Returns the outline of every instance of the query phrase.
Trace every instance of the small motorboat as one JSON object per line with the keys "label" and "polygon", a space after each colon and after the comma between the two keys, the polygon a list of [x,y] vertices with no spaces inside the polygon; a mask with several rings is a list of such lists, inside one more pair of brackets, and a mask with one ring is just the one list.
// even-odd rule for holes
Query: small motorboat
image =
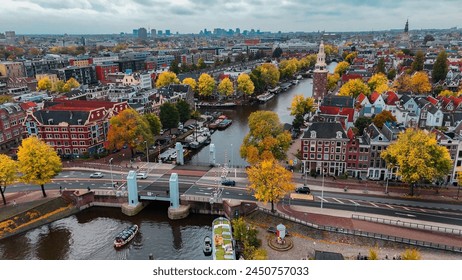
{"label": "small motorboat", "polygon": [[209,256],[212,254],[212,239],[208,236],[207,235],[204,239],[203,249],[204,255]]}
{"label": "small motorboat", "polygon": [[125,229],[116,236],[114,242],[114,246],[117,248],[119,248],[125,245],[131,241],[137,233],[139,229],[139,228],[136,224],[131,226],[130,226]]}

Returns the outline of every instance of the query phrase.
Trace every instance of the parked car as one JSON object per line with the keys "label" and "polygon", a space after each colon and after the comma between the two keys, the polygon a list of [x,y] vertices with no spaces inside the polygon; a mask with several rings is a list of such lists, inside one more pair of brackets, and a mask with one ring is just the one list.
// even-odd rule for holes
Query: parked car
{"label": "parked car", "polygon": [[143,172],[139,172],[141,173],[137,173],[136,178],[139,179],[146,179],[147,178],[147,174]]}
{"label": "parked car", "polygon": [[311,191],[309,187],[305,186],[301,186],[301,187],[296,188],[295,192],[297,193],[304,194],[310,194]]}
{"label": "parked car", "polygon": [[222,179],[221,184],[225,186],[235,186],[236,182],[234,180],[226,179]]}
{"label": "parked car", "polygon": [[104,176],[102,172],[94,172],[96,173],[92,173],[90,176],[90,178],[103,178]]}

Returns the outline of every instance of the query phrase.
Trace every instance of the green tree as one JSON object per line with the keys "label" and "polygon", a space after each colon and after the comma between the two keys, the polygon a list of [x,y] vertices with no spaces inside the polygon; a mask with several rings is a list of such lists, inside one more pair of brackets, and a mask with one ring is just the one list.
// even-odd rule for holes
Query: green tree
{"label": "green tree", "polygon": [[266,87],[265,83],[262,77],[262,69],[258,67],[255,67],[250,74],[250,76],[251,80],[254,85],[255,92],[259,93],[263,93],[261,92],[265,91]]}
{"label": "green tree", "polygon": [[273,159],[264,160],[248,169],[247,170],[248,179],[250,184],[249,187],[254,193],[254,197],[259,201],[266,203],[271,201],[271,211],[275,213],[274,207],[274,203],[276,203],[288,193],[294,190],[295,186],[292,180],[292,173]]}
{"label": "green tree", "polygon": [[43,197],[47,197],[45,190],[44,185],[48,183],[61,171],[62,165],[60,158],[52,147],[35,137],[30,137],[23,140],[17,152],[19,171],[22,175],[21,180],[26,183],[31,183],[40,185]]}
{"label": "green tree", "polygon": [[203,58],[199,58],[197,65],[197,68],[200,69],[205,69],[207,67],[205,63]]}
{"label": "green tree", "polygon": [[191,111],[190,104],[185,101],[186,100],[180,99],[175,105],[178,112],[180,122],[184,123],[191,118]]}
{"label": "green tree", "polygon": [[357,118],[354,124],[358,131],[358,135],[363,135],[364,131],[365,128],[369,126],[372,122],[372,118],[363,116],[361,116]]}
{"label": "green tree", "polygon": [[158,88],[170,85],[171,84],[179,84],[179,80],[174,72],[166,71],[167,72],[162,72],[158,77],[156,83],[156,87]]}
{"label": "green tree", "polygon": [[266,159],[271,159],[282,160],[286,158],[286,154],[291,142],[291,134],[284,130],[277,114],[270,111],[256,111],[251,114],[248,119],[249,131],[245,137],[240,148],[240,153],[241,157],[251,164],[255,164],[260,161]]}
{"label": "green tree", "polygon": [[10,185],[16,181],[18,174],[18,169],[17,162],[13,160],[8,156],[3,154],[0,154],[0,191],[3,201],[4,205],[6,205],[6,199],[4,194],[8,185]]}
{"label": "green tree", "polygon": [[168,129],[176,128],[178,126],[179,118],[180,118],[178,110],[174,104],[168,102],[163,104],[160,107],[160,111],[159,115],[163,128]]}
{"label": "green tree", "polygon": [[344,74],[345,74],[348,69],[350,65],[348,62],[344,61],[338,63],[334,71],[334,73],[338,74],[340,77]]}
{"label": "green tree", "polygon": [[342,96],[350,96],[355,98],[362,93],[367,96],[369,96],[371,92],[369,86],[364,83],[361,79],[351,79],[342,86],[339,91],[339,95]]}
{"label": "green tree", "polygon": [[411,66],[411,70],[414,72],[421,71],[423,70],[425,58],[425,54],[421,51],[420,50],[418,51],[417,52],[413,62]]}
{"label": "green tree", "polygon": [[272,57],[277,59],[281,57],[283,53],[283,51],[280,47],[276,47],[273,52]]}
{"label": "green tree", "polygon": [[402,181],[410,185],[410,195],[414,196],[414,188],[415,184],[427,181],[431,181],[442,178],[448,174],[452,167],[452,161],[447,148],[443,146],[438,145],[435,135],[421,130],[409,128],[404,132],[399,134],[397,141],[388,146],[386,150],[382,152],[380,156],[386,161],[388,167],[398,167],[397,175],[400,176]]}
{"label": "green tree", "polygon": [[216,87],[216,85],[215,81],[213,77],[206,73],[203,73],[199,78],[198,83],[198,87],[199,95],[207,97],[212,95]]}
{"label": "green tree", "polygon": [[160,133],[161,128],[162,130],[162,125],[159,118],[156,114],[151,113],[147,113],[143,115],[143,116],[147,123],[148,123],[151,133],[153,136],[161,134]]}
{"label": "green tree", "polygon": [[233,84],[229,78],[227,77],[226,77],[219,83],[218,88],[217,90],[219,94],[226,96],[229,96],[233,94],[234,92],[234,88]]}
{"label": "green tree", "polygon": [[393,67],[392,70],[391,68],[387,74],[388,81],[389,80],[394,80],[394,79],[396,76],[396,71]]}
{"label": "green tree", "polygon": [[382,128],[385,123],[388,122],[396,122],[396,118],[394,117],[390,111],[384,110],[383,111],[376,115],[372,120],[372,121],[378,128]]}
{"label": "green tree", "polygon": [[433,83],[437,83],[446,78],[448,71],[448,67],[447,54],[443,49],[438,55],[433,66],[432,77]]}
{"label": "green tree", "polygon": [[140,115],[137,111],[131,108],[127,108],[118,114],[110,119],[110,125],[108,133],[108,141],[111,148],[121,149],[123,145],[127,144],[131,151],[131,156],[134,157],[134,150],[143,151],[145,146],[144,141],[148,142],[148,145],[153,143],[153,136],[151,128],[147,120]]}
{"label": "green tree", "polygon": [[249,75],[245,73],[243,73],[239,75],[237,79],[237,89],[244,94],[244,96],[252,95],[254,93],[255,87]]}
{"label": "green tree", "polygon": [[174,59],[171,63],[169,69],[169,71],[175,73],[175,74],[179,74],[180,72],[180,68],[179,66],[180,62],[176,59]]}
{"label": "green tree", "polygon": [[381,57],[378,61],[376,68],[376,73],[379,73],[386,74],[385,63],[385,61],[383,57]]}

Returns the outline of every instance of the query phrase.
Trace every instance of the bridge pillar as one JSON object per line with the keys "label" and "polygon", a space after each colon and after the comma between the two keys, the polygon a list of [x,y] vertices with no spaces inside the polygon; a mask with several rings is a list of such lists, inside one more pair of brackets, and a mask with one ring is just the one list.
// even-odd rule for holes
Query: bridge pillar
{"label": "bridge pillar", "polygon": [[176,161],[178,165],[184,165],[184,160],[183,145],[181,143],[177,142],[175,146],[175,147],[177,154],[177,159]]}
{"label": "bridge pillar", "polygon": [[215,146],[213,143],[209,145],[209,163],[211,166],[215,166],[216,162],[215,155]]}
{"label": "bridge pillar", "polygon": [[124,203],[121,208],[123,213],[129,216],[131,216],[135,215],[140,212],[143,208],[143,204],[139,202],[138,197],[137,183],[136,176],[136,171],[131,170],[128,174],[127,177],[128,203]]}
{"label": "bridge pillar", "polygon": [[169,184],[170,207],[168,209],[168,217],[173,220],[177,219],[181,219],[187,217],[189,213],[189,205],[180,205],[179,193],[179,189],[178,174],[176,173],[172,173],[170,177]]}

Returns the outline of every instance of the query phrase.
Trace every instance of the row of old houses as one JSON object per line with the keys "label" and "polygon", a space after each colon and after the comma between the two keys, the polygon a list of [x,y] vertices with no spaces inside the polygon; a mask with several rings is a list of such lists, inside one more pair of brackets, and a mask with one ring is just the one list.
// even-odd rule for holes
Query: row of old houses
{"label": "row of old houses", "polygon": [[[304,173],[319,174],[325,172],[330,175],[336,176],[347,174],[354,177],[375,180],[396,179],[396,169],[390,170],[379,154],[398,138],[399,133],[410,127],[426,130],[435,134],[439,144],[447,147],[453,161],[453,168],[444,180],[445,183],[453,183],[457,181],[457,171],[462,171],[462,138],[461,134],[462,126],[462,98],[458,97],[447,98],[443,97],[434,98],[430,96],[418,96],[407,94],[398,94],[394,92],[388,92],[380,95],[375,93],[369,96],[360,95],[356,99],[349,97],[330,95],[325,96],[319,105],[316,114],[310,118],[309,125],[301,138],[301,153]],[[396,118],[397,122],[386,122],[381,129],[372,123],[361,132],[354,132],[354,121],[361,116],[367,116],[371,117],[383,111],[388,109]]]}

